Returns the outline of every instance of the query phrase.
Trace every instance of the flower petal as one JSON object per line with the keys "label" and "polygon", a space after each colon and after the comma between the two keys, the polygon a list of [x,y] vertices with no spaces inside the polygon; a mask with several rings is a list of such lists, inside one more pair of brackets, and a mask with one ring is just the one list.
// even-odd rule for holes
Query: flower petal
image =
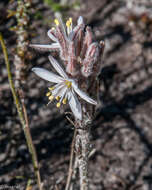
{"label": "flower petal", "polygon": [[53,34],[53,30],[51,28],[47,33],[47,34],[52,41],[58,42],[58,40]]}
{"label": "flower petal", "polygon": [[65,87],[63,83],[60,83],[56,84],[54,87],[53,85],[54,90],[52,90],[52,94],[54,97],[59,96],[60,96],[60,92],[63,91],[61,90],[65,88],[63,87]]}
{"label": "flower petal", "polygon": [[36,68],[32,68],[32,71],[37,75],[45,80],[50,81],[48,82],[58,83],[63,82],[63,79],[59,76],[42,68],[40,68],[34,67]]}
{"label": "flower petal", "polygon": [[30,44],[29,46],[35,49],[42,51],[57,51],[60,47],[59,43],[53,43],[50,45],[46,45],[34,44]]}
{"label": "flower petal", "polygon": [[86,25],[80,24],[82,25],[78,25],[74,27],[74,28],[69,35],[69,39],[72,41],[73,41],[77,38],[75,37],[78,37],[78,35],[81,29],[81,31],[83,31],[85,26]]}
{"label": "flower petal", "polygon": [[80,24],[84,24],[83,17],[81,16],[80,15],[77,21],[77,24],[80,25]]}
{"label": "flower petal", "polygon": [[69,105],[74,115],[77,119],[82,120],[82,112],[81,105],[79,101],[74,92],[70,91],[68,93],[68,99]]}
{"label": "flower petal", "polygon": [[72,84],[72,86],[75,92],[83,99],[89,103],[96,105],[97,105],[97,102],[90,97],[84,92],[79,89],[77,84],[73,81]]}
{"label": "flower petal", "polygon": [[62,87],[62,90],[61,88],[58,94],[58,95],[60,98],[60,102],[62,102],[63,98],[66,96],[67,88],[66,86]]}
{"label": "flower petal", "polygon": [[66,36],[66,32],[64,23],[62,21],[61,15],[60,14],[56,14],[56,18],[57,18],[59,22],[59,27],[60,25],[61,29],[65,36]]}
{"label": "flower petal", "polygon": [[68,76],[67,75],[57,61],[51,56],[48,57],[50,61],[52,64],[52,65],[55,69],[64,79],[68,79]]}

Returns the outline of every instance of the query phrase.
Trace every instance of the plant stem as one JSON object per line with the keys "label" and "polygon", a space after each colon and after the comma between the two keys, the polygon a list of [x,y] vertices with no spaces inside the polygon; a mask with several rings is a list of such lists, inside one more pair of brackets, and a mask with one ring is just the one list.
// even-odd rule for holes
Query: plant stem
{"label": "plant stem", "polygon": [[74,152],[75,140],[77,132],[76,128],[74,131],[74,134],[71,146],[70,162],[69,167],[68,176],[66,184],[65,190],[69,190],[70,185],[73,172],[73,164],[74,160],[73,162],[74,158]]}
{"label": "plant stem", "polygon": [[36,178],[37,178],[37,182],[39,189],[40,190],[42,190],[41,176],[40,175],[39,166],[36,152],[32,139],[32,137],[30,131],[28,119],[26,108],[24,102],[22,102],[22,106],[25,119],[26,123],[26,126],[24,130],[24,135],[25,133],[27,143],[29,148],[30,153],[31,153],[33,165]]}
{"label": "plant stem", "polygon": [[78,132],[80,136],[82,149],[80,150],[82,151],[81,156],[78,157],[79,170],[80,180],[80,189],[83,190],[88,190],[89,186],[88,175],[88,155],[87,150],[86,148],[89,143],[88,132],[89,131],[79,130],[78,131]]}
{"label": "plant stem", "polygon": [[78,162],[79,173],[80,179],[80,190],[88,190],[89,188],[88,171],[88,165],[90,149],[90,138],[89,140],[90,134],[90,129],[89,125],[85,122],[85,118],[84,121],[79,121],[77,124],[77,133],[75,146],[77,154],[76,155]]}
{"label": "plant stem", "polygon": [[24,133],[28,147],[30,153],[31,153],[33,164],[35,174],[37,178],[37,182],[39,187],[39,190],[42,190],[42,185],[40,175],[38,163],[36,152],[34,146],[29,128],[27,114],[25,106],[23,102],[21,104],[18,96],[17,95],[13,81],[11,72],[10,68],[10,64],[9,62],[7,50],[2,36],[0,33],[0,41],[2,48],[5,60],[5,62],[8,74],[8,78],[10,86],[10,88],[12,92],[15,103],[19,117],[19,118],[21,122]]}
{"label": "plant stem", "polygon": [[13,81],[11,72],[10,67],[10,63],[9,63],[7,50],[3,39],[2,34],[0,34],[0,41],[4,56],[5,60],[5,62],[8,74],[8,78],[10,86],[10,88],[12,92],[15,103],[18,113],[22,126],[25,126],[26,124],[22,110],[22,108],[20,104],[19,100],[16,93]]}
{"label": "plant stem", "polygon": [[75,187],[76,185],[76,181],[78,169],[78,161],[76,156],[75,155],[74,165],[73,163],[73,168],[72,177],[71,175],[72,181],[71,179],[72,183],[71,181],[70,186],[69,190],[73,190],[77,188]]}

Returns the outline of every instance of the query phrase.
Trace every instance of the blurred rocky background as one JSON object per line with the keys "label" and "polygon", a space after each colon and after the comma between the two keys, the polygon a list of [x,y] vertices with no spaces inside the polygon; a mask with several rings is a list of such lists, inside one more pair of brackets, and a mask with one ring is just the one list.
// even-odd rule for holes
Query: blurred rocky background
{"label": "blurred rocky background", "polygon": [[[94,1],[84,0],[33,0],[30,10],[30,25],[29,30],[30,36],[29,43],[48,44],[51,42],[47,35],[47,31],[53,26],[53,21],[55,17],[55,12],[59,11],[62,14],[64,21],[72,16],[74,24],[80,15],[84,17],[85,23],[93,28],[94,34],[94,38],[98,41],[105,40],[105,49],[101,65],[101,72],[99,76],[100,86],[100,102],[92,128],[92,141],[95,145],[96,151],[90,160],[90,189],[95,190],[152,190],[152,0],[98,0]],[[70,147],[73,134],[73,128],[65,116],[64,110],[58,110],[53,103],[47,106],[47,97],[45,97],[49,83],[38,78],[31,72],[31,68],[35,66],[39,66],[51,69],[47,53],[37,52],[28,48],[31,55],[28,65],[26,88],[26,105],[29,118],[31,132],[37,152],[40,165],[40,170],[45,190],[55,189],[55,184],[58,184],[59,189],[64,189],[68,170]],[[21,190],[26,188],[27,183],[31,183],[32,190],[37,189],[30,156],[26,144],[8,83],[7,74],[2,52],[0,47],[0,157],[0,185],[18,186]],[[8,10],[15,10],[17,5],[17,1],[6,1],[0,1],[0,31],[3,34],[8,50],[13,75],[15,71],[13,63],[13,56],[16,43],[16,36],[15,32],[10,30],[16,23],[15,17],[7,18]]]}

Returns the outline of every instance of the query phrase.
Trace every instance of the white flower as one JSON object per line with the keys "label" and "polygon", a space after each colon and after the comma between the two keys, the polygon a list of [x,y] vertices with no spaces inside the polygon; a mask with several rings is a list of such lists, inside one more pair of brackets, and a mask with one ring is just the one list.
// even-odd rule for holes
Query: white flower
{"label": "white flower", "polygon": [[61,105],[61,104],[65,104],[68,102],[71,109],[74,115],[77,119],[82,120],[82,112],[81,105],[78,99],[76,94],[77,94],[83,99],[89,103],[96,105],[98,103],[91,98],[85,93],[79,89],[77,84],[74,79],[70,79],[64,71],[56,60],[51,56],[49,56],[49,59],[52,64],[52,65],[58,73],[60,75],[57,75],[51,72],[41,68],[33,68],[32,71],[40,77],[50,82],[55,83],[57,84],[50,88],[49,87],[49,92],[46,94],[51,102],[54,98],[55,99],[59,102],[55,105],[58,107],[62,106]]}

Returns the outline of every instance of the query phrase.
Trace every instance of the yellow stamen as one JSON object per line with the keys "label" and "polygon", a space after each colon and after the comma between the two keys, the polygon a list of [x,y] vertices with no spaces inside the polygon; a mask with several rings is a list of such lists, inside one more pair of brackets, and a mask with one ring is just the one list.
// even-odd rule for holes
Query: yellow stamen
{"label": "yellow stamen", "polygon": [[69,28],[71,25],[71,23],[68,19],[66,23],[67,28]]}
{"label": "yellow stamen", "polygon": [[54,87],[50,87],[48,88],[50,91],[54,90]]}
{"label": "yellow stamen", "polygon": [[57,96],[56,99],[58,102],[60,100],[60,96]]}
{"label": "yellow stamen", "polygon": [[59,25],[59,21],[60,20],[56,19],[54,21],[57,26]]}
{"label": "yellow stamen", "polygon": [[52,94],[50,97],[49,95],[49,99],[51,102],[54,98],[54,96]]}
{"label": "yellow stamen", "polygon": [[50,96],[51,94],[51,92],[47,92],[46,95],[46,96]]}
{"label": "yellow stamen", "polygon": [[72,25],[72,18],[70,16],[69,20]]}
{"label": "yellow stamen", "polygon": [[58,108],[62,105],[61,104],[59,101],[56,105],[57,109]]}
{"label": "yellow stamen", "polygon": [[55,30],[55,27],[52,27],[51,30]]}
{"label": "yellow stamen", "polygon": [[67,99],[65,97],[62,102],[64,104],[68,103],[67,102]]}
{"label": "yellow stamen", "polygon": [[72,24],[72,18],[70,16],[69,20],[67,20],[66,24],[67,28],[70,28]]}
{"label": "yellow stamen", "polygon": [[72,82],[66,80],[65,83],[68,88],[71,88],[72,84]]}

